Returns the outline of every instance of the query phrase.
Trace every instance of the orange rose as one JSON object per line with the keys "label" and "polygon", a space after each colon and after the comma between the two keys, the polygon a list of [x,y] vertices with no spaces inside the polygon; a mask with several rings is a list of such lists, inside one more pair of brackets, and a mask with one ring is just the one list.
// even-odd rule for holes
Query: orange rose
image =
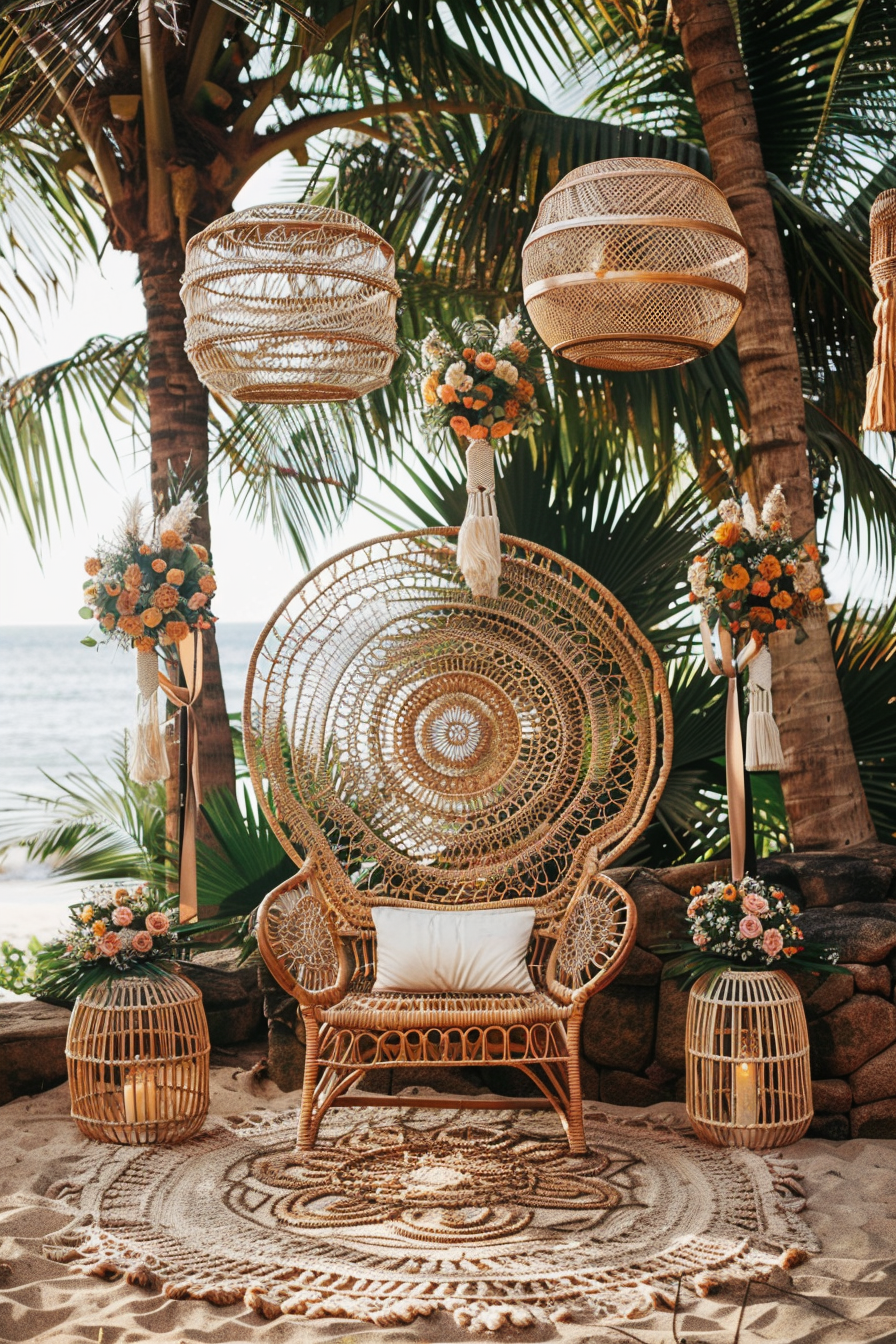
{"label": "orange rose", "polygon": [[135,563],[131,563],[126,568],[124,572],[123,579],[125,587],[129,589],[139,589],[142,582],[142,572],[139,565]]}
{"label": "orange rose", "polygon": [[481,352],[475,356],[475,366],[482,371],[489,372],[493,371],[496,367],[497,361],[494,355],[489,352]]}
{"label": "orange rose", "polygon": [[476,357],[476,352],[474,348],[470,347],[465,347],[462,352],[463,357],[466,362],[471,363],[475,361]]}
{"label": "orange rose", "polygon": [[169,570],[166,576],[167,582],[175,586],[180,586],[184,581],[184,570],[174,568]]}
{"label": "orange rose", "polygon": [[458,401],[458,395],[455,389],[446,383],[437,387],[437,397],[445,404],[451,404]]}
{"label": "orange rose", "polygon": [[206,605],[208,601],[208,597],[203,592],[197,592],[189,598],[187,605],[190,610],[197,611]]}
{"label": "orange rose", "polygon": [[115,628],[115,617],[111,614],[107,614],[101,619],[101,624],[108,632]]}
{"label": "orange rose", "polygon": [[478,384],[473,387],[472,391],[477,397],[481,397],[488,401],[492,400],[494,394],[491,388],[484,384]]}
{"label": "orange rose", "polygon": [[818,563],[820,556],[819,548],[815,545],[810,543],[805,546],[806,553],[812,561]]}
{"label": "orange rose", "polygon": [[438,380],[436,374],[430,374],[423,382],[421,386],[421,391],[424,402],[428,405],[435,405],[437,401],[437,394]]}
{"label": "orange rose", "polygon": [[505,417],[510,420],[515,419],[519,414],[521,408],[519,402],[512,398],[505,401]]}
{"label": "orange rose", "polygon": [[511,343],[509,347],[510,351],[520,363],[525,363],[529,356],[529,349],[521,342],[517,340]]}
{"label": "orange rose", "polygon": [[163,573],[167,567],[166,563],[162,558],[157,558],[151,562],[152,569],[157,573]]}
{"label": "orange rose", "polygon": [[762,597],[768,596],[770,589],[770,585],[765,579],[758,579],[753,584],[751,588],[751,594]]}
{"label": "orange rose", "polygon": [[772,624],[774,620],[772,611],[764,607],[753,609],[752,617],[762,623],[768,624]]}
{"label": "orange rose", "polygon": [[139,548],[139,553],[143,555],[147,555],[151,554],[151,547],[145,544],[141,544]]}
{"label": "orange rose", "polygon": [[208,595],[212,595],[216,590],[217,586],[216,581],[213,575],[210,574],[203,577],[199,580],[198,586],[200,590]]}
{"label": "orange rose", "polygon": [[471,396],[463,396],[463,404],[466,409],[479,410],[483,409],[488,403],[482,399],[476,399]]}
{"label": "orange rose", "polygon": [[469,438],[476,440],[488,439],[489,435],[489,431],[487,427],[482,425],[477,424],[471,426],[469,432]]}
{"label": "orange rose", "polygon": [[767,555],[762,558],[757,567],[760,573],[765,579],[772,580],[779,578],[782,572],[781,565],[775,556],[771,555]]}
{"label": "orange rose", "polygon": [[776,628],[783,630],[787,628],[788,624],[787,620],[783,618],[778,618],[775,622]]}
{"label": "orange rose", "polygon": [[712,534],[715,541],[722,547],[727,549],[734,545],[740,537],[740,528],[736,523],[730,522],[722,522],[715,529]]}
{"label": "orange rose", "polygon": [[824,591],[822,587],[817,586],[810,589],[808,593],[808,600],[813,603],[819,603],[823,601],[824,597]]}
{"label": "orange rose", "polygon": [[785,575],[792,576],[796,571],[796,567],[791,562],[785,566]]}
{"label": "orange rose", "polygon": [[490,434],[493,439],[501,438],[510,434],[513,428],[512,424],[506,420],[502,420],[495,423],[491,428]]}
{"label": "orange rose", "polygon": [[102,567],[100,559],[93,557],[87,559],[84,566],[86,573],[91,577],[95,577],[100,571]]}
{"label": "orange rose", "polygon": [[459,437],[468,437],[470,432],[470,424],[468,418],[458,415],[452,417],[449,422],[450,426]]}
{"label": "orange rose", "polygon": [[92,932],[95,937],[99,938],[103,937],[107,930],[105,922],[101,920],[97,920],[92,927]]}
{"label": "orange rose", "polygon": [[781,530],[782,524],[781,520],[776,519],[771,522],[770,527],[770,531],[777,532]]}
{"label": "orange rose", "polygon": [[779,609],[784,610],[792,606],[793,600],[790,594],[784,590],[772,596],[770,600],[771,606]]}
{"label": "orange rose", "polygon": [[741,629],[739,621],[730,622],[730,629],[732,633],[736,633]]}
{"label": "orange rose", "polygon": [[154,607],[150,607],[142,612],[142,620],[145,626],[149,628],[155,628],[160,624],[163,618],[161,611]]}
{"label": "orange rose", "polygon": [[141,616],[131,615],[120,616],[118,623],[118,629],[123,633],[130,637],[135,638],[143,634],[143,624]]}
{"label": "orange rose", "polygon": [[189,634],[189,628],[186,622],[178,621],[168,621],[165,627],[165,634],[167,639],[172,642],[180,642],[187,638]]}
{"label": "orange rose", "polygon": [[117,597],[122,591],[120,583],[115,582],[114,582],[104,584],[105,591],[110,596]]}
{"label": "orange rose", "polygon": [[726,587],[735,591],[745,589],[749,583],[749,575],[746,569],[740,565],[734,565],[724,576],[724,582]]}
{"label": "orange rose", "polygon": [[172,529],[167,529],[161,533],[160,542],[161,548],[175,550],[179,550],[183,549],[186,543],[179,533]]}
{"label": "orange rose", "polygon": [[175,588],[169,584],[163,582],[153,595],[151,604],[163,612],[172,610],[177,606],[178,600],[178,594]]}
{"label": "orange rose", "polygon": [[132,615],[135,611],[137,602],[139,598],[139,594],[132,589],[125,589],[121,594],[116,603],[116,609],[120,615],[127,616]]}
{"label": "orange rose", "polygon": [[153,639],[145,636],[135,639],[135,649],[141,653],[150,653],[154,651],[155,647],[155,643]]}
{"label": "orange rose", "polygon": [[208,552],[204,546],[194,543],[193,545],[193,549],[198,558],[204,563],[208,563],[209,556]]}
{"label": "orange rose", "polygon": [[526,379],[520,378],[515,387],[515,391],[517,399],[523,402],[528,402],[534,396],[534,385]]}

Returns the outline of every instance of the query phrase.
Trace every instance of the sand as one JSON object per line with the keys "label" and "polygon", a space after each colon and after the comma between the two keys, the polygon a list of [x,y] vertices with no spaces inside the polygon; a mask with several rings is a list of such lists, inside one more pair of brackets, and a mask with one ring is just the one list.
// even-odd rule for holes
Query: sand
{"label": "sand", "polygon": [[[102,1330],[102,1344],[185,1344],[200,1340],[220,1344],[286,1344],[393,1344],[426,1341],[430,1344],[474,1338],[443,1314],[399,1328],[381,1328],[338,1320],[311,1323],[292,1316],[267,1322],[241,1305],[219,1308],[196,1302],[170,1300],[143,1289],[83,1276],[40,1255],[43,1237],[65,1226],[70,1217],[42,1197],[44,1191],[78,1165],[89,1145],[69,1119],[66,1086],[33,1098],[22,1098],[0,1110],[0,1259],[11,1267],[0,1279],[0,1341],[65,1341],[74,1344],[96,1344]],[[788,1150],[801,1169],[809,1199],[804,1216],[821,1242],[822,1251],[793,1273],[793,1295],[764,1285],[752,1286],[740,1330],[740,1344],[768,1341],[798,1344],[868,1344],[872,1341],[896,1341],[896,1141],[866,1140],[841,1143],[807,1139]],[[500,1332],[494,1338],[534,1344],[543,1340],[604,1344],[629,1339],[651,1344],[672,1344],[672,1313],[664,1310],[639,1321],[608,1320],[599,1327],[564,1325]],[[228,1116],[259,1108],[291,1109],[297,1100],[247,1073],[252,1056],[215,1052],[211,1112]],[[679,1344],[731,1344],[737,1325],[742,1291],[731,1289],[706,1300],[685,1292],[675,1325]],[[631,1109],[602,1106],[603,1111],[631,1116]]]}

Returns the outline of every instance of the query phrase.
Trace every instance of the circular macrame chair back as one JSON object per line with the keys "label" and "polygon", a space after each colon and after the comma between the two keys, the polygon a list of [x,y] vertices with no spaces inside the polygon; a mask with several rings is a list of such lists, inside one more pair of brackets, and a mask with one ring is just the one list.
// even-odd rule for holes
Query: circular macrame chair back
{"label": "circular macrame chair back", "polygon": [[250,662],[244,716],[245,748],[255,789],[280,840],[298,864],[313,854],[323,893],[347,928],[370,927],[369,906],[384,900],[465,905],[520,900],[539,906],[539,922],[559,914],[568,901],[589,849],[597,845],[602,865],[620,855],[649,822],[670,767],[672,742],[669,693],[657,653],[618,602],[587,573],[542,547],[504,536],[499,598],[474,598],[456,566],[453,528],[389,535],[342,553],[308,575],[280,606],[261,635]]}

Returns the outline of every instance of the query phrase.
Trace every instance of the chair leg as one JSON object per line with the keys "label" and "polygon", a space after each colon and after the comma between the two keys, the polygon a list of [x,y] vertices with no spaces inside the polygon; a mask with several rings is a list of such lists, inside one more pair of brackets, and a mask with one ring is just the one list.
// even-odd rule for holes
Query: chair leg
{"label": "chair leg", "polygon": [[568,1138],[570,1150],[573,1154],[582,1155],[588,1152],[584,1129],[581,1083],[580,1058],[580,1046],[581,1016],[575,1015],[567,1022],[567,1030],[569,1105],[567,1116],[568,1122]]}
{"label": "chair leg", "polygon": [[319,1024],[311,1012],[303,1012],[306,1037],[306,1048],[302,1095],[299,1118],[297,1145],[300,1150],[310,1149],[314,1144],[316,1132],[313,1113],[318,1071],[319,1037]]}

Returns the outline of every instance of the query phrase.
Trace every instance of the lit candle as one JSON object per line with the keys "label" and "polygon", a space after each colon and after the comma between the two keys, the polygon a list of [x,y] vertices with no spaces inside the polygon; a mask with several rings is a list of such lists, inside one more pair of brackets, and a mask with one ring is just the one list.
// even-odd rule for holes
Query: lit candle
{"label": "lit candle", "polygon": [[155,1073],[137,1065],[126,1074],[123,1089],[125,1116],[127,1124],[154,1122],[157,1118],[157,1082]]}
{"label": "lit candle", "polygon": [[738,1061],[734,1068],[734,1122],[738,1128],[747,1128],[757,1125],[758,1109],[757,1062],[748,1059]]}

